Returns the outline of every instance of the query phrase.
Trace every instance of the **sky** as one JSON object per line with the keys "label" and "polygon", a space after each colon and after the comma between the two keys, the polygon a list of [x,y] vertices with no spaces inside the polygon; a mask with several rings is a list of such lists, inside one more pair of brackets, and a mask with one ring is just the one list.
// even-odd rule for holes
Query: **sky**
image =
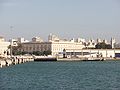
{"label": "sky", "polygon": [[62,38],[65,38],[69,39],[74,37],[75,38],[79,38],[77,37],[88,39],[94,39],[96,40],[98,38],[110,40],[111,37],[114,37],[119,43],[120,41],[120,0],[0,0],[0,36],[2,36],[8,39],[11,38],[23,37],[30,40],[33,37],[39,36],[45,40],[47,40],[48,35],[51,33],[55,34]]}

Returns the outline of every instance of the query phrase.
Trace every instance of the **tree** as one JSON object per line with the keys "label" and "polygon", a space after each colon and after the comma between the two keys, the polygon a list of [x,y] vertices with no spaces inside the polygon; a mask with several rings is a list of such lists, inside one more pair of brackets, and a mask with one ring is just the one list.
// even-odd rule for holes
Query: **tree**
{"label": "tree", "polygon": [[45,51],[34,51],[31,53],[38,56],[41,55],[47,55],[45,56],[50,55],[51,55],[51,51],[49,50]]}
{"label": "tree", "polygon": [[47,55],[51,55],[51,51],[49,50],[45,51],[43,51],[43,54],[47,56]]}
{"label": "tree", "polygon": [[[22,55],[28,53],[26,52],[21,51],[22,47],[22,44],[20,43],[18,43],[18,46],[12,46],[12,54],[15,55]],[[7,48],[11,48],[11,44],[10,46]]]}
{"label": "tree", "polygon": [[112,46],[109,44],[107,44],[103,42],[102,43],[98,43],[95,47],[97,49],[112,49]]}
{"label": "tree", "polygon": [[33,53],[32,54],[37,55],[40,56],[38,55],[43,55],[43,53],[39,51],[33,51]]}

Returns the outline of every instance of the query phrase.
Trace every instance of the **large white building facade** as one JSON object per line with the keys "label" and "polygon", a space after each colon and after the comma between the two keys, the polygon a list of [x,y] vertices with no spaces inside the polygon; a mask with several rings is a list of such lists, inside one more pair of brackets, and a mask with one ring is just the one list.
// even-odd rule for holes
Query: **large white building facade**
{"label": "large white building facade", "polygon": [[80,43],[76,42],[66,41],[59,41],[57,42],[34,42],[22,43],[22,51],[26,52],[31,53],[35,51],[42,51],[40,52],[47,51],[51,51],[51,53],[54,57],[55,56],[60,53],[62,53],[65,48],[66,50],[69,49],[73,50],[74,49],[80,49],[84,48],[84,45]]}
{"label": "large white building facade", "polygon": [[51,51],[51,55],[54,56],[58,55],[58,54],[63,52],[64,49],[73,49],[71,50],[76,49],[81,49],[85,47],[83,43],[81,43],[83,42],[79,40],[75,41],[74,39],[70,40],[63,40],[58,37],[58,36],[51,34],[48,36],[48,42],[43,42],[43,41],[40,37],[38,38],[32,38],[32,41],[31,42],[23,43],[22,42],[22,46],[21,50],[22,52],[26,52],[31,53],[37,51],[42,52],[47,51]]}
{"label": "large white building facade", "polygon": [[[75,40],[74,38],[70,40],[62,39],[61,40],[58,36],[51,34],[48,37],[48,42],[44,42],[40,37],[38,38],[32,38],[32,41],[30,42],[22,43],[22,46],[21,51],[23,52],[32,53],[37,51],[42,52],[47,51],[51,51],[51,55],[53,56],[57,56],[62,55],[65,53],[68,55],[66,56],[83,56],[87,57],[85,56],[91,57],[89,56],[96,57],[97,57],[98,54],[103,56],[104,57],[115,57],[115,53],[120,53],[119,52],[119,50],[117,50],[117,52],[114,51],[114,49],[107,49],[109,50],[103,49],[95,49],[96,42],[93,40],[89,40],[89,42],[86,42],[85,39],[83,39],[79,38]],[[115,40],[114,41],[113,39],[111,44],[114,46]],[[99,39],[98,38],[97,43],[103,42]],[[106,44],[108,42],[104,40],[103,40]]]}
{"label": "large white building facade", "polygon": [[39,42],[34,40],[33,42],[33,38],[31,42],[23,43],[22,42],[22,47],[21,51],[31,53],[37,51],[42,52],[47,51],[51,51],[51,55],[54,56],[58,55],[58,54],[63,52],[63,50],[72,49],[70,50],[76,49],[80,49],[85,48],[84,43],[82,41],[84,40],[80,40],[80,39],[75,41],[74,39],[70,40],[64,40],[60,39],[55,35],[50,34],[48,37],[48,42],[43,42],[43,40],[39,40]]}

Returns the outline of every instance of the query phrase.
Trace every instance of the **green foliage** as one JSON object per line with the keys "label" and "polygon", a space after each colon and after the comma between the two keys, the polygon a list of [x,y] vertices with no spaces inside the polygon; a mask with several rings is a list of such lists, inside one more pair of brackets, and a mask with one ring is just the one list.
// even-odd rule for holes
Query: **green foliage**
{"label": "green foliage", "polygon": [[112,49],[112,46],[109,44],[107,44],[103,42],[102,43],[98,43],[95,47],[97,49]]}
{"label": "green foliage", "polygon": [[44,51],[43,54],[47,56],[47,55],[51,55],[51,51],[49,49],[48,51]]}
{"label": "green foliage", "polygon": [[38,56],[44,54],[42,52],[38,51],[32,51],[34,52],[31,54],[36,55]]}
{"label": "green foliage", "polygon": [[50,55],[51,55],[51,51],[49,50],[47,51],[42,51],[44,52],[36,51],[35,51],[31,54],[35,55],[39,55],[37,56],[42,55],[47,55],[45,56]]}

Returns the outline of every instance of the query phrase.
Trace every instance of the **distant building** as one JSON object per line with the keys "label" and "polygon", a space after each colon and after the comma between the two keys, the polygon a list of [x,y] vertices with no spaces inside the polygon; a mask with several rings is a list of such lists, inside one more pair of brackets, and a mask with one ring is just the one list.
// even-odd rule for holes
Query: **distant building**
{"label": "distant building", "polygon": [[110,44],[106,39],[100,40],[102,39],[97,39],[97,40],[96,44],[101,43]]}
{"label": "distant building", "polygon": [[65,41],[67,42],[63,42],[59,41],[61,42],[33,42],[23,43],[22,46],[22,51],[26,52],[31,53],[34,51],[41,51],[41,52],[50,50],[51,51],[53,56],[55,56],[60,53],[62,53],[64,49],[68,50],[79,49],[85,48],[83,47],[85,46],[80,43],[75,42],[71,42]]}
{"label": "distant building", "polygon": [[59,37],[53,34],[51,34],[48,36],[48,40],[49,42],[58,41],[60,40]]}
{"label": "distant building", "polygon": [[10,44],[10,42],[4,41],[6,40],[2,37],[0,37],[0,55],[7,55],[7,52],[11,51],[8,49],[8,48]]}
{"label": "distant building", "polygon": [[85,43],[86,42],[85,39],[79,38],[78,39],[77,37],[76,42],[81,43]]}
{"label": "distant building", "polygon": [[88,49],[92,48],[95,48],[96,43],[95,42],[95,41],[91,39],[91,40],[88,41],[88,43],[86,43],[86,48],[90,48]]}
{"label": "distant building", "polygon": [[51,50],[51,42],[29,42],[25,43],[22,43],[22,47],[21,51],[31,53],[35,51],[40,51],[41,52]]}
{"label": "distant building", "polygon": [[82,43],[75,42],[71,41],[61,41],[59,42],[52,42],[52,49],[51,47],[52,51],[52,55],[55,55],[63,52],[64,48],[66,50],[70,50],[68,51],[76,49],[81,49],[85,47]]}
{"label": "distant building", "polygon": [[23,39],[25,38],[19,38],[17,39],[18,43],[25,43],[30,41]]}
{"label": "distant building", "polygon": [[4,42],[6,40],[4,38],[0,36],[0,42]]}
{"label": "distant building", "polygon": [[42,41],[44,40],[39,37],[33,37],[32,40],[32,42],[44,42]]}
{"label": "distant building", "polygon": [[113,49],[114,47],[115,49],[115,44],[116,42],[114,38],[111,38],[110,43]]}
{"label": "distant building", "polygon": [[18,46],[18,40],[16,39],[11,39],[9,40],[12,46]]}
{"label": "distant building", "polygon": [[60,53],[62,53],[64,49],[66,50],[81,49],[85,47],[83,43],[81,43],[80,39],[79,42],[74,40],[74,38],[70,40],[64,40],[60,39],[55,35],[49,35],[48,38],[49,42],[33,42],[23,43],[22,46],[22,50],[20,51],[29,52],[27,53],[32,53],[34,51],[38,51],[42,52],[45,51],[49,51],[47,50],[51,51],[53,56],[55,56]]}

